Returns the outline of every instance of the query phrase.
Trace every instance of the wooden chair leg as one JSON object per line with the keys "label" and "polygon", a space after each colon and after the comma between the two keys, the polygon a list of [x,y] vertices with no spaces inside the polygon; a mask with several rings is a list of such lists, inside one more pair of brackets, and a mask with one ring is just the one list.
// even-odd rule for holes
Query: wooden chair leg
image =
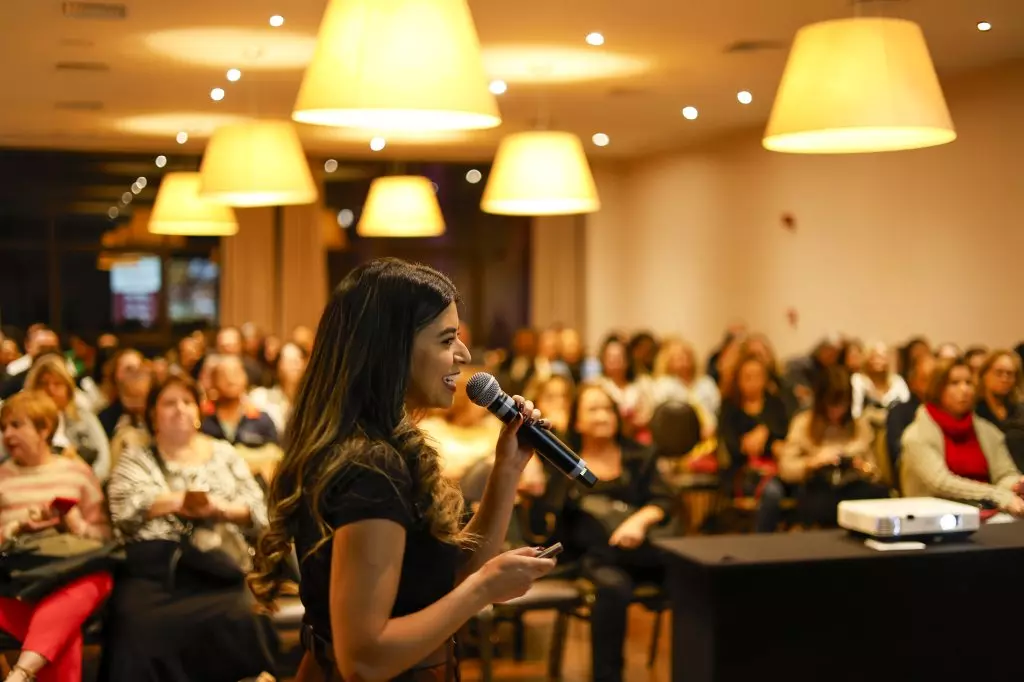
{"label": "wooden chair leg", "polygon": [[662,616],[665,610],[659,609],[654,612],[654,622],[647,666],[648,669],[653,668],[657,658],[659,644],[662,625]]}
{"label": "wooden chair leg", "polygon": [[493,661],[494,653],[493,628],[494,620],[492,611],[489,609],[479,615],[478,619],[479,631],[479,650],[481,670],[481,682],[492,682],[493,676]]}
{"label": "wooden chair leg", "polygon": [[526,631],[522,612],[515,614],[513,621],[513,657],[516,662],[521,662],[525,659],[526,637]]}
{"label": "wooden chair leg", "polygon": [[549,680],[560,680],[562,675],[562,663],[564,656],[564,650],[567,631],[570,617],[568,613],[559,610],[553,626],[552,639],[549,652],[548,677]]}

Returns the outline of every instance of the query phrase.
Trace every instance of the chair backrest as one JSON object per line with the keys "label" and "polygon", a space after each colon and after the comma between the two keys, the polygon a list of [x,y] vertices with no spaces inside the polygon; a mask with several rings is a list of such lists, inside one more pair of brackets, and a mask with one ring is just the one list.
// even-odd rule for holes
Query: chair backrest
{"label": "chair backrest", "polygon": [[680,401],[668,401],[657,407],[650,421],[650,430],[655,448],[659,457],[681,457],[687,454],[701,442],[701,424],[696,410],[688,403]]}

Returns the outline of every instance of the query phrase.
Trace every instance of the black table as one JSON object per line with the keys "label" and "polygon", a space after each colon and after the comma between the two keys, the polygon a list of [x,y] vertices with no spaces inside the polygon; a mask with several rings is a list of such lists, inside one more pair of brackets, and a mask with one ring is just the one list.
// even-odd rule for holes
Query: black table
{"label": "black table", "polygon": [[656,542],[668,555],[673,615],[672,682],[854,681],[1019,680],[1024,676],[1024,522],[984,527],[969,539],[907,552],[877,552],[844,531],[676,538]]}

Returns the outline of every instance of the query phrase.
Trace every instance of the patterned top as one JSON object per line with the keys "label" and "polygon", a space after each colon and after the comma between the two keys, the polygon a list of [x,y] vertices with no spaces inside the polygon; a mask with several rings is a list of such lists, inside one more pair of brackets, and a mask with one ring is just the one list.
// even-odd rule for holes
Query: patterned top
{"label": "patterned top", "polygon": [[55,455],[47,464],[34,467],[19,466],[12,458],[0,465],[0,528],[13,521],[27,521],[32,508],[47,507],[58,497],[76,500],[83,519],[92,527],[103,530],[108,526],[100,484],[91,468],[80,460]]}
{"label": "patterned top", "polygon": [[128,445],[120,458],[109,482],[108,495],[112,519],[117,530],[129,541],[158,540],[179,540],[185,526],[174,516],[146,519],[147,511],[158,496],[171,491],[201,490],[232,503],[241,503],[248,506],[253,523],[258,527],[267,525],[267,511],[263,493],[244,461],[230,444],[219,440],[211,440],[212,450],[211,457],[206,463],[185,465],[174,462],[166,462],[167,476],[162,471],[152,450],[136,444]]}

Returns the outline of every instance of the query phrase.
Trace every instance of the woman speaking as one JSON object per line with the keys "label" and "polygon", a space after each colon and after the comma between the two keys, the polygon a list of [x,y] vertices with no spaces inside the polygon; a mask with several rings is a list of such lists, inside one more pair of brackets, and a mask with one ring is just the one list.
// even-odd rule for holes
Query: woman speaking
{"label": "woman speaking", "polygon": [[451,407],[459,368],[471,359],[458,334],[457,292],[448,278],[429,267],[381,258],[354,269],[335,290],[320,321],[311,358],[295,400],[284,457],[271,489],[269,529],[261,540],[251,587],[262,604],[272,606],[294,541],[301,567],[300,596],[305,608],[303,640],[306,649],[299,681],[453,680],[458,674],[452,637],[464,623],[488,605],[518,597],[554,566],[554,560],[536,558],[537,549],[525,548],[501,553],[519,478],[533,451],[519,446],[516,433],[525,420],[541,418],[531,403],[516,396],[521,416],[503,429],[497,440],[494,467],[477,513],[463,528],[463,499],[457,487],[442,476],[439,458],[412,421],[415,411]]}

